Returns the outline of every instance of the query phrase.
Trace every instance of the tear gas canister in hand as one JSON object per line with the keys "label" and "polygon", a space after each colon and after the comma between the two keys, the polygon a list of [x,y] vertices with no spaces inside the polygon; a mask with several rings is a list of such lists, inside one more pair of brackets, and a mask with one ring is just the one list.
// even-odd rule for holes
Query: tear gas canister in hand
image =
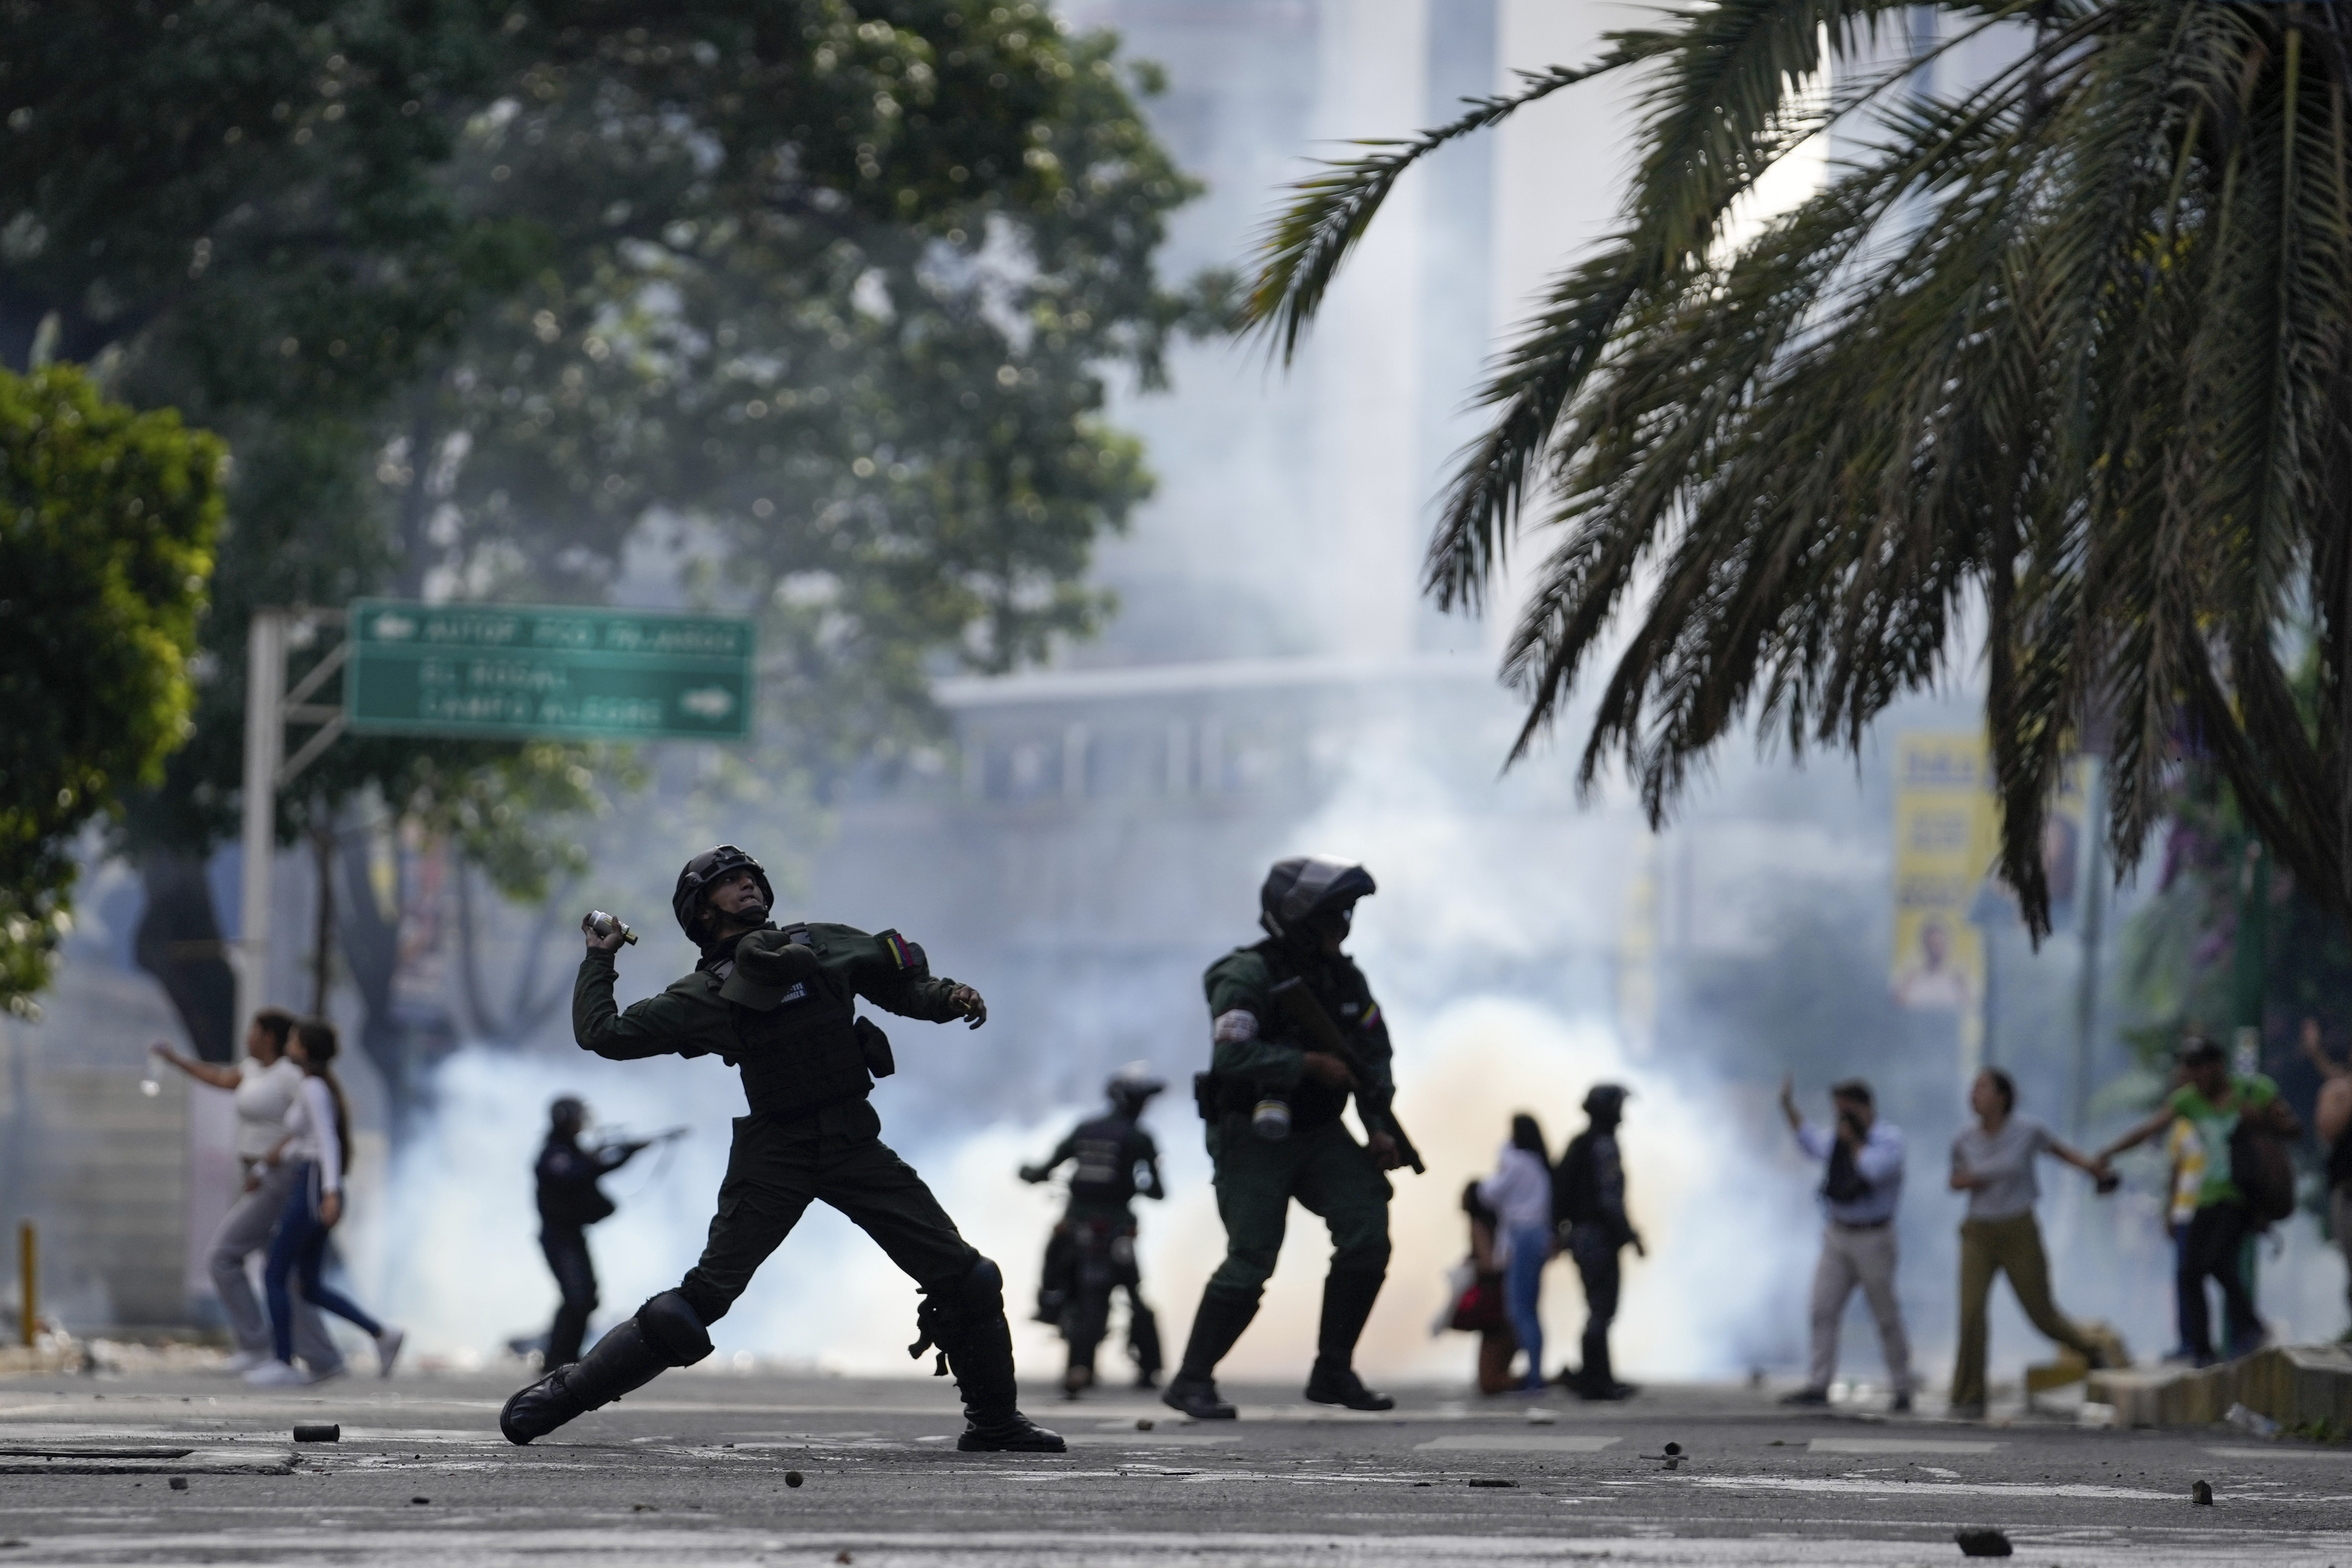
{"label": "tear gas canister in hand", "polygon": [[589,914],[584,924],[590,934],[599,940],[608,940],[617,931],[625,943],[635,945],[638,941],[637,933],[620,920],[617,916],[600,910],[593,910]]}
{"label": "tear gas canister in hand", "polygon": [[1258,1136],[1268,1141],[1281,1141],[1286,1138],[1292,1130],[1292,1113],[1288,1101],[1276,1098],[1267,1098],[1258,1100],[1252,1112],[1252,1128]]}

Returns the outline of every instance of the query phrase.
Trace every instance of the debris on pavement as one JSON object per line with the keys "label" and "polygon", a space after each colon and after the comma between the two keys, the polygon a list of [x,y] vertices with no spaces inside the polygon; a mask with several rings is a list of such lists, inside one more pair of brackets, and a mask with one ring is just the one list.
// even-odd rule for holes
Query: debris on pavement
{"label": "debris on pavement", "polygon": [[2014,1554],[2011,1542],[2003,1531],[1989,1528],[1961,1530],[1956,1532],[1955,1539],[1963,1555],[1972,1557],[2007,1557]]}

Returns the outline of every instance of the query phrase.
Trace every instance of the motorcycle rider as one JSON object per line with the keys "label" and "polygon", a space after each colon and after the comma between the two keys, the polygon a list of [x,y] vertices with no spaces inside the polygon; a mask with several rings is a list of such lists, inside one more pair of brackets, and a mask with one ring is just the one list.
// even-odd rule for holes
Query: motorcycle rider
{"label": "motorcycle rider", "polygon": [[[1362,973],[1342,952],[1357,900],[1376,891],[1373,878],[1362,867],[1318,857],[1278,861],[1261,886],[1261,922],[1267,938],[1220,958],[1203,977],[1213,1037],[1212,1068],[1195,1079],[1229,1251],[1205,1289],[1180,1367],[1162,1401],[1197,1419],[1231,1419],[1237,1414],[1214,1388],[1213,1370],[1251,1322],[1279,1252],[1292,1199],[1326,1222],[1334,1246],[1322,1300],[1317,1356],[1304,1397],[1360,1410],[1389,1410],[1395,1402],[1365,1387],[1352,1367],[1352,1353],[1384,1279],[1390,1251],[1387,1173],[1408,1160],[1387,1105],[1392,1091],[1388,1033]],[[1328,1049],[1299,1019],[1296,980],[1320,1012]],[[1352,1091],[1370,1142],[1359,1144],[1339,1119]]]}
{"label": "motorcycle rider", "polygon": [[730,1157],[702,1257],[677,1288],[655,1296],[571,1366],[557,1367],[508,1400],[499,1422],[508,1440],[522,1445],[711,1352],[708,1326],[721,1318],[814,1200],[827,1202],[866,1232],[922,1290],[913,1356],[937,1346],[940,1374],[953,1370],[968,1421],[957,1447],[965,1451],[1065,1452],[1064,1439],[1021,1415],[1000,1269],[965,1241],[922,1179],[879,1140],[879,1121],[868,1100],[875,1078],[895,1070],[883,1031],[854,1012],[858,997],[906,1017],[985,1024],[986,1004],[973,988],[930,973],[923,950],[891,930],[871,935],[842,924],[798,923],[781,929],[769,918],[774,897],[762,867],[741,848],[723,844],[689,860],[677,880],[672,911],[702,956],[693,971],[660,994],[619,1011],[614,1001],[614,953],[630,934],[618,921],[592,913],[582,924],[588,939],[572,1000],[575,1040],[609,1059],[716,1055],[740,1071],[751,1113],[735,1121]]}
{"label": "motorcycle rider", "polygon": [[1136,1387],[1155,1388],[1162,1357],[1155,1316],[1141,1296],[1135,1247],[1138,1225],[1130,1205],[1134,1197],[1165,1198],[1155,1142],[1138,1121],[1149,1100],[1167,1087],[1140,1061],[1127,1064],[1106,1085],[1109,1111],[1082,1123],[1041,1163],[1023,1166],[1018,1173],[1025,1183],[1043,1183],[1066,1162],[1073,1163],[1068,1207],[1048,1242],[1039,1293],[1037,1321],[1057,1324],[1069,1348],[1063,1384],[1066,1397],[1075,1399],[1096,1381],[1095,1353],[1107,1332],[1112,1295],[1123,1288],[1129,1302],[1128,1350],[1137,1368]]}

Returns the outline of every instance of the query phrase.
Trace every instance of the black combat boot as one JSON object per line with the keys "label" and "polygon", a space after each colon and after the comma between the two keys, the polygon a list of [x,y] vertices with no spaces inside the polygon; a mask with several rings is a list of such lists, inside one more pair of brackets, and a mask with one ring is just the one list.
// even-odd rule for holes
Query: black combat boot
{"label": "black combat boot", "polygon": [[1130,1314],[1128,1339],[1129,1354],[1137,1369],[1135,1386],[1139,1389],[1156,1389],[1162,1363],[1161,1350],[1156,1318],[1150,1308],[1139,1300],[1130,1298]]}
{"label": "black combat boot", "polygon": [[946,1352],[965,1407],[967,1425],[956,1446],[966,1452],[1066,1453],[1066,1444],[1060,1435],[1034,1424],[1021,1413],[1009,1325],[1000,1310],[992,1319],[966,1323]]}
{"label": "black combat boot", "polygon": [[1596,1329],[1589,1324],[1582,1340],[1583,1368],[1572,1378],[1563,1379],[1578,1396],[1588,1401],[1615,1402],[1632,1398],[1640,1390],[1634,1385],[1620,1383],[1614,1376],[1605,1324]]}
{"label": "black combat boot", "polygon": [[613,1329],[579,1362],[555,1369],[509,1398],[500,1413],[500,1431],[512,1445],[523,1446],[651,1381],[672,1363],[646,1337],[634,1317]]}
{"label": "black combat boot", "polygon": [[1353,1351],[1382,1285],[1383,1273],[1336,1270],[1327,1277],[1318,1331],[1318,1356],[1303,1394],[1309,1401],[1366,1411],[1393,1409],[1394,1400],[1367,1388],[1351,1368]]}
{"label": "black combat boot", "polygon": [[1162,1395],[1162,1403],[1197,1420],[1229,1420],[1236,1418],[1235,1407],[1220,1397],[1213,1381],[1213,1370],[1255,1318],[1258,1304],[1255,1299],[1242,1299],[1205,1291],[1195,1317],[1182,1361]]}
{"label": "black combat boot", "polygon": [[960,1451],[1066,1453],[1063,1437],[1029,1421],[1018,1409],[1018,1390],[1010,1331],[1004,1309],[1002,1273],[992,1260],[975,1255],[967,1273],[924,1286],[917,1314],[919,1336],[908,1351],[917,1359],[935,1346],[940,1355],[940,1372],[952,1371],[965,1408],[968,1425],[957,1442]]}

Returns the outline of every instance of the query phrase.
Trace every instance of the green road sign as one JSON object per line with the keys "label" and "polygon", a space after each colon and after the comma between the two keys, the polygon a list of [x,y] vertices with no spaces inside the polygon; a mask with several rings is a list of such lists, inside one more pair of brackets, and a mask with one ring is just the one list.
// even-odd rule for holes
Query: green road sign
{"label": "green road sign", "polygon": [[351,604],[344,708],[352,731],[512,738],[746,740],[752,731],[754,629],[751,620],[546,605],[428,604],[364,598]]}

